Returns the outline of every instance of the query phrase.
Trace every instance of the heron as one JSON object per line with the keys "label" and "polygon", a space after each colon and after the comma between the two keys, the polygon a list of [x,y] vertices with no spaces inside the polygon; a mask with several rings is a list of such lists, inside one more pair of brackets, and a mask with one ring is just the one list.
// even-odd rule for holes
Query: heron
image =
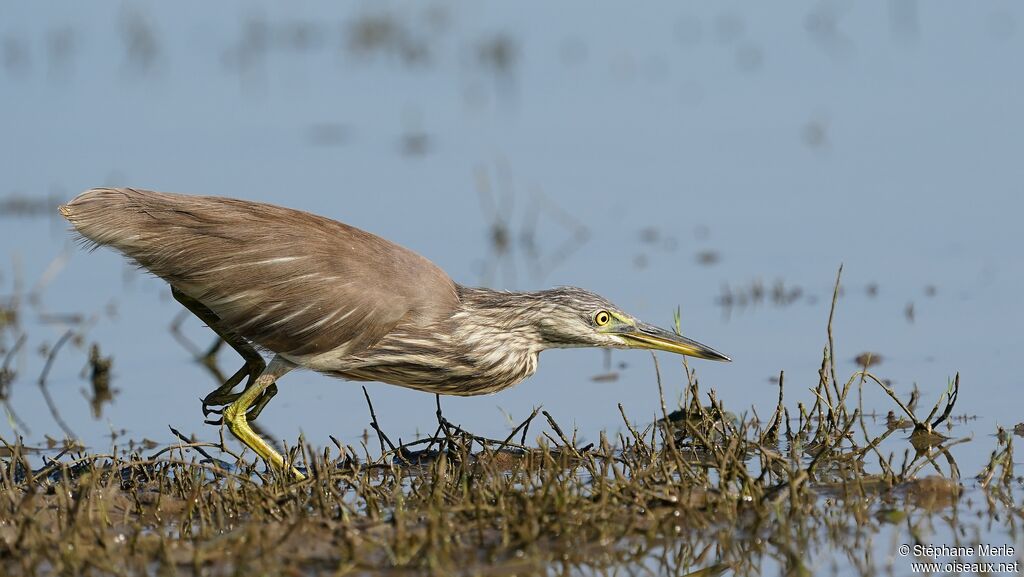
{"label": "heron", "polygon": [[[220,415],[209,423],[224,424],[235,437],[275,469],[303,476],[249,426],[277,392],[277,381],[297,366],[352,381],[378,381],[437,394],[467,396],[493,393],[515,385],[537,371],[539,353],[546,349],[581,347],[650,349],[727,362],[728,356],[684,336],[638,320],[599,295],[573,286],[530,292],[503,291],[459,285],[429,259],[378,236],[322,216],[270,204],[223,197],[187,195],[126,188],[94,188],[58,208],[89,247],[108,246],[170,285],[172,296],[242,356],[243,366],[203,400],[204,415]],[[272,358],[267,364],[261,350]]]}

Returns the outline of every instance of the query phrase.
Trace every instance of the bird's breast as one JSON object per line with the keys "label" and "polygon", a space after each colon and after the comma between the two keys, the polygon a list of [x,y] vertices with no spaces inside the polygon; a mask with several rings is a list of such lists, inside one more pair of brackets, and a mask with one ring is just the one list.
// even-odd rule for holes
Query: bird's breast
{"label": "bird's breast", "polygon": [[376,347],[362,354],[340,359],[334,368],[322,371],[337,377],[353,380],[382,382],[437,394],[464,396],[491,394],[515,385],[532,375],[537,369],[538,353],[533,351],[506,350],[474,355],[461,352],[418,351],[406,349],[397,351]]}

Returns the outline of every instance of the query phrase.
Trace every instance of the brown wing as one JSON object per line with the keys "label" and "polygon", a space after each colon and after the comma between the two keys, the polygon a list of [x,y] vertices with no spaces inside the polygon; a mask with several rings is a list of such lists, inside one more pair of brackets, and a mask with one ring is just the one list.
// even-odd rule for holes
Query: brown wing
{"label": "brown wing", "polygon": [[308,213],[266,204],[218,197],[192,196],[127,189],[92,189],[61,208],[61,212],[85,238],[97,244],[112,246],[145,268],[206,305],[239,334],[263,347],[287,355],[313,355],[333,351],[344,355],[370,347],[401,322],[422,326],[448,316],[459,302],[453,282],[440,268],[416,253],[360,229]]}

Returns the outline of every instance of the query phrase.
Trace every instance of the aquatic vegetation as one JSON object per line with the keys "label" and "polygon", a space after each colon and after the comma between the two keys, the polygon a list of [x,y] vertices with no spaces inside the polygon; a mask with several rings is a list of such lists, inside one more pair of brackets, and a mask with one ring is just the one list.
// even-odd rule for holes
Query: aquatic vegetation
{"label": "aquatic vegetation", "polygon": [[[468,574],[578,571],[600,573],[619,567],[647,567],[674,574],[703,569],[707,573],[759,574],[777,567],[789,574],[820,573],[819,557],[855,560],[843,573],[873,574],[893,561],[880,554],[864,555],[865,543],[886,539],[897,526],[907,543],[915,533],[956,522],[957,532],[994,523],[1019,543],[1021,483],[1013,474],[1012,435],[1004,435],[974,487],[966,487],[947,448],[961,441],[937,434],[934,427],[949,416],[957,398],[958,380],[943,394],[944,408],[932,422],[913,415],[912,456],[898,464],[878,447],[896,428],[871,438],[859,408],[852,408],[852,393],[876,379],[860,371],[843,385],[830,380],[826,361],[812,407],[800,406],[793,417],[783,402],[784,378],[780,379],[780,404],[766,421],[731,415],[713,395],[702,397],[695,373],[690,370],[685,406],[642,428],[623,415],[625,432],[581,447],[549,414],[537,410],[505,439],[484,439],[450,424],[438,409],[438,428],[433,435],[396,447],[372,417],[382,451],[342,446],[318,451],[301,441],[288,453],[309,478],[299,483],[249,462],[223,445],[182,440],[147,455],[135,448],[102,455],[62,452],[34,469],[32,450],[18,443],[5,445],[0,484],[0,559],[9,574],[149,574],[153,568],[185,574],[317,572],[325,569],[359,573],[403,567],[416,573]],[[541,414],[547,425],[531,445],[523,444]],[[963,499],[966,492],[985,499]]]}

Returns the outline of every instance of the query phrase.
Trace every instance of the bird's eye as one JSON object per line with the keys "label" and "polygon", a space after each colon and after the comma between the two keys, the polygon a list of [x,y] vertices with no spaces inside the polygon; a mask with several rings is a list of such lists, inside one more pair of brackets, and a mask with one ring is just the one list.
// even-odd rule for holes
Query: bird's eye
{"label": "bird's eye", "polygon": [[610,322],[611,318],[610,314],[606,311],[602,310],[597,313],[594,317],[595,323],[599,326],[605,326]]}

